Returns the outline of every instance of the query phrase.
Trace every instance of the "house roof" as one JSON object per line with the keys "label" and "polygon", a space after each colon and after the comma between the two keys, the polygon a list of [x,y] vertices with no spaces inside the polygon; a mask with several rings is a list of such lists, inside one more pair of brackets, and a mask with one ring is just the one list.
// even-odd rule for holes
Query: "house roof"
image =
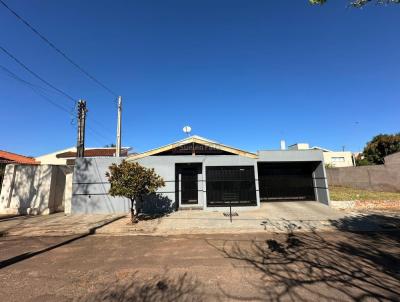
{"label": "house roof", "polygon": [[310,148],[313,149],[322,150],[324,152],[333,152],[333,151],[328,149],[317,146],[314,146]]}
{"label": "house roof", "polygon": [[[110,157],[115,156],[116,150],[115,146],[110,148],[85,148],[85,152],[84,153],[85,157]],[[56,157],[59,158],[75,158],[77,155],[76,149],[73,151],[67,151],[65,152],[57,153]],[[121,148],[121,151],[122,155],[127,156],[128,152],[131,148],[127,147],[123,147],[125,148]]]}
{"label": "house roof", "polygon": [[129,161],[165,152],[173,149],[187,144],[194,143],[209,147],[215,149],[247,157],[252,158],[257,158],[256,154],[239,149],[232,147],[204,138],[200,136],[194,135],[176,142],[157,148],[147,151],[142,153],[129,155],[127,159]]}
{"label": "house roof", "polygon": [[14,153],[6,151],[0,150],[0,163],[10,163],[29,164],[38,164],[41,163],[37,161],[33,158]]}

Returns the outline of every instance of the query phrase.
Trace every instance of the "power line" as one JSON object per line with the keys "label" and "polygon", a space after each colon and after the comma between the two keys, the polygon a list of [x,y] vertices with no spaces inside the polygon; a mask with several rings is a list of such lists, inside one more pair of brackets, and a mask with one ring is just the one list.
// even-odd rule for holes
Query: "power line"
{"label": "power line", "polygon": [[[0,46],[0,49],[13,59],[15,61],[26,70],[40,80],[50,87],[57,91],[59,93],[66,97],[68,99],[74,102],[74,104],[76,103],[76,99],[66,93],[60,89],[56,87],[50,83],[33,71],[22,62],[18,59],[12,54],[4,48],[5,47]],[[12,73],[14,77],[18,77],[20,82],[23,82],[32,86],[37,86],[24,80],[23,80],[14,73],[7,69],[7,71],[10,75]],[[92,119],[95,123],[108,130],[109,129],[100,122],[94,119]],[[54,103],[54,102],[48,99],[49,102]],[[43,87],[38,86],[42,89],[45,90]],[[6,69],[3,65],[3,70]],[[43,98],[47,98],[46,97],[42,95]],[[58,105],[55,106],[61,106],[55,103],[56,104]]]}
{"label": "power line", "polygon": [[0,65],[0,68],[8,74],[8,76],[25,85],[32,89],[34,92],[47,101],[61,110],[68,113],[68,114],[72,114],[72,110],[69,110],[63,106],[52,100],[42,92],[38,91],[38,89],[46,90],[46,89],[42,87],[29,82],[21,78],[13,72],[9,70],[9,69],[2,65]]}
{"label": "power line", "polygon": [[[54,101],[46,95],[41,91],[39,89],[43,90],[47,90],[45,88],[38,85],[32,83],[23,79],[13,72],[4,66],[0,64],[0,69],[4,72],[10,77],[22,84],[28,87],[42,98],[60,110],[66,113],[71,117],[74,116],[74,112],[75,106],[73,109],[69,110],[63,106]],[[106,144],[107,143],[111,140],[105,136],[89,125],[87,125],[88,130],[90,131],[98,137],[104,139]],[[99,142],[101,142],[97,139],[94,139]],[[97,120],[96,123],[100,123]]]}
{"label": "power line", "polygon": [[44,79],[32,70],[19,60],[2,46],[0,46],[0,49],[11,58],[26,70],[34,76],[43,82],[47,85],[66,97],[67,98],[71,100],[75,103],[75,99],[71,96],[60,89],[56,87]]}
{"label": "power line", "polygon": [[[2,46],[0,46],[0,49],[13,59],[15,61],[26,70],[44,83],[49,86],[55,90],[59,93],[63,95],[68,99],[74,102],[74,104],[76,103],[76,99],[71,96],[65,92],[51,84],[29,68],[24,63],[19,60]],[[100,122],[94,119],[93,120],[94,122],[105,129],[109,129],[105,126]],[[38,86],[42,89],[45,90],[45,88]],[[30,85],[36,86],[34,84],[30,83]],[[9,69],[8,72],[10,73]],[[25,83],[27,83],[26,80]]]}
{"label": "power line", "polygon": [[12,9],[2,0],[0,0],[0,3],[6,8],[23,23],[32,31],[37,35],[46,43],[57,52],[62,56],[70,63],[83,73],[89,78],[115,97],[117,96],[117,94],[105,85],[90,74],[82,67],[78,64],[76,63],[70,58],[61,50],[57,47],[42,34],[36,29],[28,22],[24,19],[16,12]]}

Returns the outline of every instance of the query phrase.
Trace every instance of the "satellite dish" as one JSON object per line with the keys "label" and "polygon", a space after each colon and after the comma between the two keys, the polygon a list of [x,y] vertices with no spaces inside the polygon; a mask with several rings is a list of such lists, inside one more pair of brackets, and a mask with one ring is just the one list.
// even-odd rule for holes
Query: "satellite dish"
{"label": "satellite dish", "polygon": [[190,126],[186,126],[184,127],[183,128],[183,132],[187,134],[188,136],[190,134],[191,130],[192,130]]}

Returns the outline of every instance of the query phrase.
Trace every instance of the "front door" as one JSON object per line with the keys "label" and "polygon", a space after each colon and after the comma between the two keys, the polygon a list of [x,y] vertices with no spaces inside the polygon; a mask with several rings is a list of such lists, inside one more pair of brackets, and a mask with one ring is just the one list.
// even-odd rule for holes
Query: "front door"
{"label": "front door", "polygon": [[198,202],[198,188],[197,169],[193,168],[184,168],[183,170],[182,168],[181,179],[181,203],[184,204],[197,204]]}
{"label": "front door", "polygon": [[198,196],[199,188],[198,183],[201,178],[202,170],[202,163],[177,163],[176,166],[176,197],[180,205],[195,205],[199,203]]}

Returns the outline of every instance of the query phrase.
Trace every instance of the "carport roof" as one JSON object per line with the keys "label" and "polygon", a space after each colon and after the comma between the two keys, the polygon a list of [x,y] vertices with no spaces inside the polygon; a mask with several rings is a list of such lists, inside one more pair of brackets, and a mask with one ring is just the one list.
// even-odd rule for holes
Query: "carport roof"
{"label": "carport roof", "polygon": [[159,154],[187,144],[194,143],[213,148],[219,150],[246,157],[253,158],[257,158],[257,155],[253,153],[232,147],[204,138],[200,136],[194,135],[179,141],[157,148],[141,153],[128,156],[127,160],[129,161],[139,159],[145,157]]}

